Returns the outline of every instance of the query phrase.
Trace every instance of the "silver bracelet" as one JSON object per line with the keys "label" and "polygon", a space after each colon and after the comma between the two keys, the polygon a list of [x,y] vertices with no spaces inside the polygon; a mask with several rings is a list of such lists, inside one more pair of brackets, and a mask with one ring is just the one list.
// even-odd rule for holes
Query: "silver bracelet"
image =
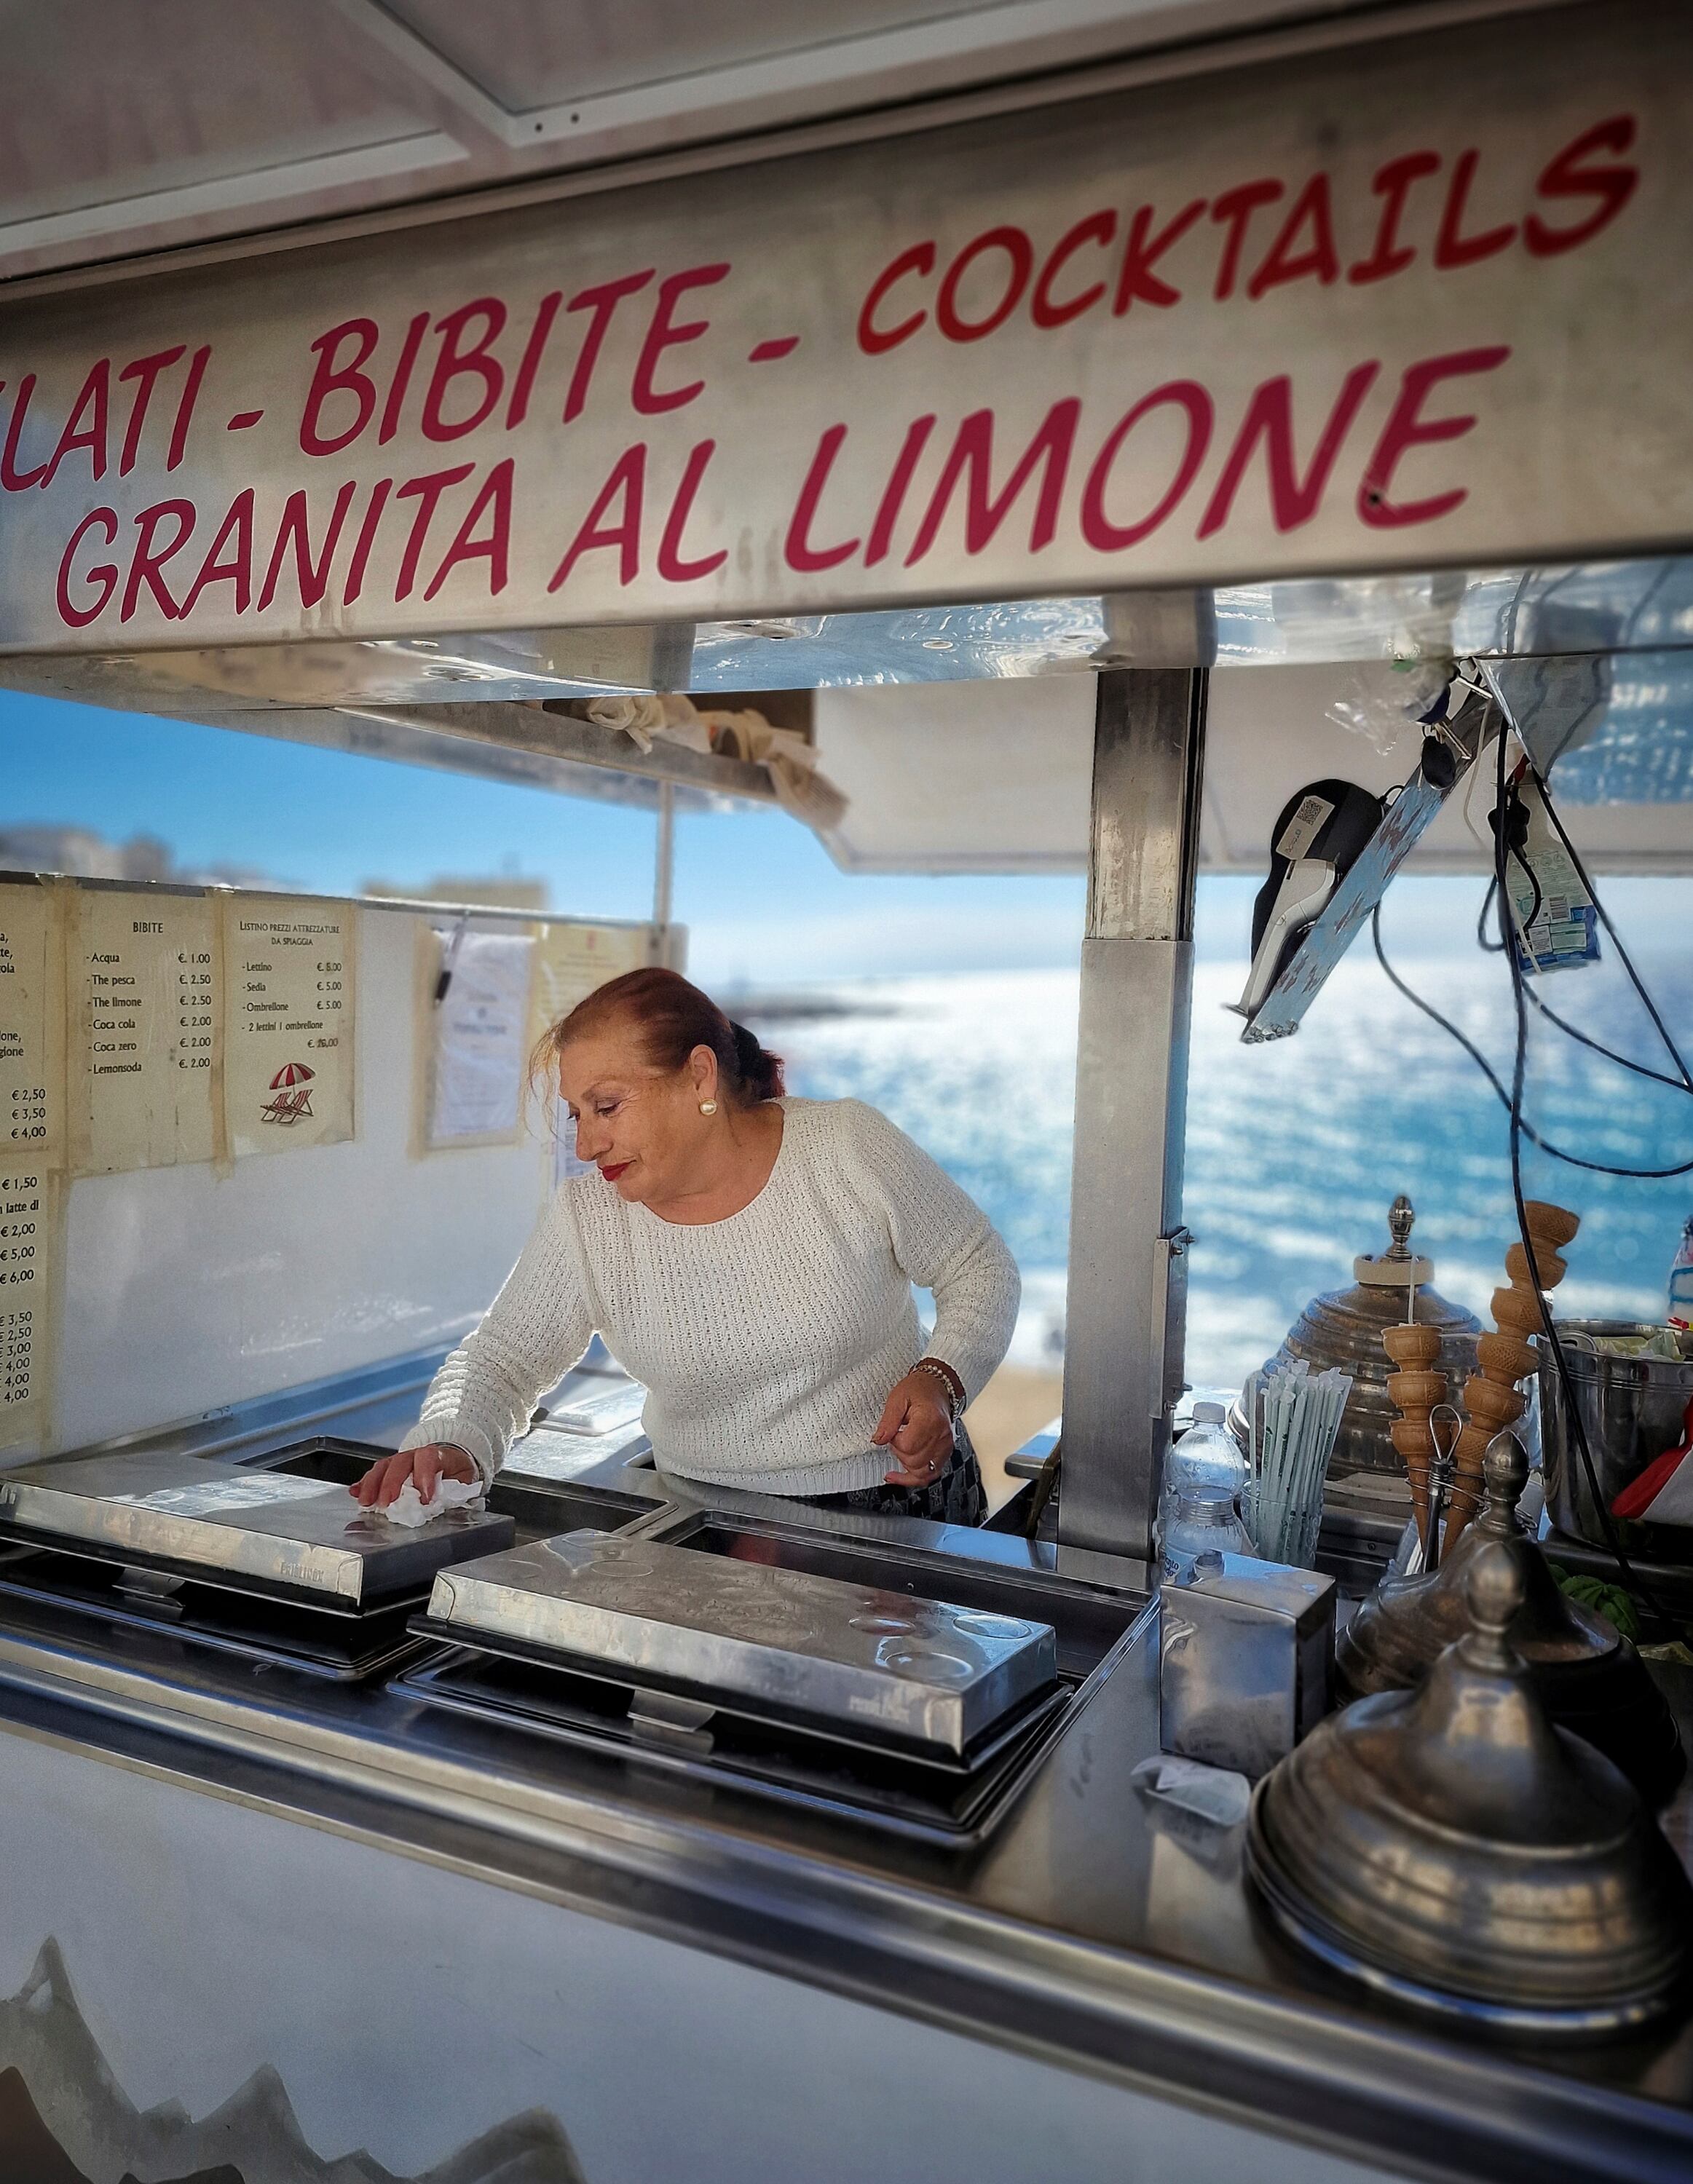
{"label": "silver bracelet", "polygon": [[912,1370],[922,1373],[937,1381],[944,1390],[949,1414],[949,1423],[956,1428],[963,1407],[949,1374],[935,1361],[925,1359],[918,1362]]}

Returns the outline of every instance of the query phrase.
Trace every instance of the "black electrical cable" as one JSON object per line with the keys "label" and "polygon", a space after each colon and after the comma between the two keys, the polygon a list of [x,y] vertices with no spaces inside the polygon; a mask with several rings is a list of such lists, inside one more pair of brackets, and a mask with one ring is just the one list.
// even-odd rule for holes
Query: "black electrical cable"
{"label": "black electrical cable", "polygon": [[1530,986],[1527,998],[1540,1016],[1572,1039],[1586,1047],[1617,1066],[1650,1082],[1693,1096],[1693,1089],[1679,1077],[1659,1072],[1616,1051],[1559,1015]]}
{"label": "black electrical cable", "polygon": [[[1506,832],[1502,823],[1496,833],[1495,861],[1499,925],[1511,974],[1516,1029],[1509,1134],[1511,1187],[1522,1247],[1529,1269],[1544,1330],[1562,1389],[1567,1429],[1573,1429],[1588,1487],[1609,1550],[1630,1590],[1662,1618],[1662,1611],[1638,1577],[1623,1548],[1600,1485],[1566,1356],[1553,1319],[1546,1291],[1542,1284],[1530,1233],[1522,1178],[1523,1098],[1528,1055],[1528,1014],[1524,994],[1526,973],[1509,928],[1508,892],[1505,884]],[[1502,816],[1506,797],[1505,736],[1501,724],[1497,760],[1498,800]]]}
{"label": "black electrical cable", "polygon": [[[1532,773],[1549,821],[1556,830],[1580,881],[1627,973],[1681,1073],[1674,1078],[1623,1055],[1578,1028],[1553,1011],[1532,985],[1526,989],[1528,1001],[1542,1016],[1567,1036],[1632,1074],[1693,1096],[1693,1080],[1634,967],[1553,805],[1548,783],[1528,760],[1524,766]],[[1526,827],[1507,830],[1512,852],[1534,889],[1534,905],[1528,917],[1520,922],[1525,933],[1532,927],[1545,900],[1538,877],[1525,857],[1516,837],[1527,832]],[[1486,939],[1486,925],[1496,896],[1497,879],[1490,878],[1478,919],[1477,939],[1487,953],[1503,953],[1504,944]],[[1504,823],[1495,811],[1495,826]]]}
{"label": "black electrical cable", "polygon": [[[1483,1052],[1450,1019],[1407,983],[1387,960],[1381,934],[1381,906],[1378,900],[1372,915],[1372,931],[1376,956],[1385,976],[1400,994],[1452,1038],[1466,1052],[1482,1072],[1501,1105],[1510,1112],[1511,1103],[1510,1093]],[[1548,1139],[1524,1120],[1520,1124],[1523,1136],[1551,1157],[1577,1169],[1631,1179],[1663,1179],[1693,1172],[1693,1159],[1662,1169],[1598,1162],[1571,1153]]]}
{"label": "black electrical cable", "polygon": [[1549,818],[1562,843],[1630,983],[1679,1072],[1681,1084],[1693,1092],[1693,1074],[1634,967],[1552,801],[1546,782],[1530,761],[1529,769]]}

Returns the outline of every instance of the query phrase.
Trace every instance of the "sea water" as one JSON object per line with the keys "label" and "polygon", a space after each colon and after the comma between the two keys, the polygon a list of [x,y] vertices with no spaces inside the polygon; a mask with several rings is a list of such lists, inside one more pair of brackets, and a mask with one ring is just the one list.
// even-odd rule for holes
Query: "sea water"
{"label": "sea water", "polygon": [[[1505,1111],[1462,1050],[1389,987],[1364,945],[1339,966],[1293,1039],[1249,1048],[1224,1004],[1239,994],[1244,964],[1202,961],[1195,970],[1183,1217],[1196,1237],[1190,1264],[1187,1374],[1196,1385],[1234,1385],[1267,1357],[1312,1295],[1350,1283],[1354,1254],[1386,1249],[1388,1206],[1404,1190],[1416,1208],[1416,1247],[1435,1258],[1439,1289],[1483,1318],[1514,1231]],[[1025,1303],[1012,1362],[1057,1368],[1062,1355],[1079,985],[1075,972],[1037,970],[845,982],[825,989],[841,1015],[760,1022],[761,1035],[789,1057],[791,1089],[810,1097],[856,1096],[880,1107],[928,1149],[984,1208],[1011,1245],[1024,1274]],[[1667,1271],[1693,1197],[1693,1176],[1651,1183],[1561,1168],[1526,1148],[1525,1190],[1573,1207],[1584,1219],[1557,1305],[1567,1314],[1662,1318]],[[1693,1156],[1693,1101],[1618,1070],[1537,1021],[1533,1026],[1528,1112],[1569,1150],[1610,1163],[1661,1166]],[[1483,1047],[1508,1084],[1513,1033],[1509,982],[1498,961],[1461,956],[1410,960],[1397,967]],[[1620,978],[1577,971],[1544,980],[1548,1002],[1589,1032],[1659,1068],[1672,1068]],[[1693,1044],[1693,961],[1662,953],[1641,956],[1642,971],[1683,1050]]]}

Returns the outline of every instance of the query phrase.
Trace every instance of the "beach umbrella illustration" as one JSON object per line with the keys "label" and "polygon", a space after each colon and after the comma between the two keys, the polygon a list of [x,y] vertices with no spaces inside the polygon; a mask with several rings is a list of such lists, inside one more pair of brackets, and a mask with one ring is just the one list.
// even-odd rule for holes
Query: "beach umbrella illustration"
{"label": "beach umbrella illustration", "polygon": [[270,1089],[274,1096],[261,1110],[262,1119],[286,1126],[311,1115],[310,1094],[307,1088],[316,1072],[304,1063],[290,1061],[283,1066],[271,1080]]}

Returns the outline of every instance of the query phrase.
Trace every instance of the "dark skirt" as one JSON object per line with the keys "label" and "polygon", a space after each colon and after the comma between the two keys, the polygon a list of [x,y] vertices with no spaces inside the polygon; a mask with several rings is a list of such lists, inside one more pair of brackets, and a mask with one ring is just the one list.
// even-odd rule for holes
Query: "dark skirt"
{"label": "dark skirt", "polygon": [[[914,1518],[939,1523],[979,1528],[987,1516],[986,1492],[977,1457],[962,1423],[957,1427],[954,1451],[944,1469],[925,1487],[910,1487],[883,1483],[842,1493],[803,1497],[812,1506],[837,1511]],[[890,1454],[890,1468],[897,1461]]]}

